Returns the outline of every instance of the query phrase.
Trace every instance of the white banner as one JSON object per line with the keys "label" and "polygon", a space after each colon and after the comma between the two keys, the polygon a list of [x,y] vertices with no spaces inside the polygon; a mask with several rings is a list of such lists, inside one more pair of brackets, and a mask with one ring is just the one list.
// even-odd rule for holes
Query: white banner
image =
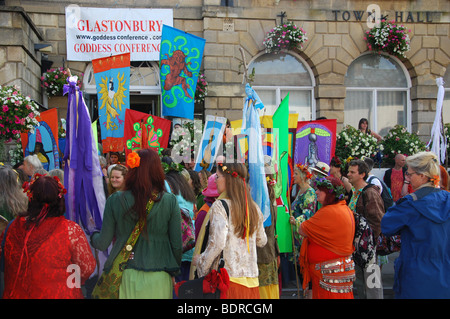
{"label": "white banner", "polygon": [[163,24],[173,26],[173,9],[162,9],[94,8],[80,7],[76,5],[66,6],[66,27],[67,61],[90,61],[94,59],[131,52],[131,61],[159,61],[162,29]]}

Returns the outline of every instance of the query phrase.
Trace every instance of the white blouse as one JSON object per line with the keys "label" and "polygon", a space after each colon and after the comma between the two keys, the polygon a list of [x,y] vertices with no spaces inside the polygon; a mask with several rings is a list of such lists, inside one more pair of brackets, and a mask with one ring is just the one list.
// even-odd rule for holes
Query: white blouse
{"label": "white blouse", "polygon": [[197,269],[199,277],[207,275],[212,269],[216,269],[220,260],[220,255],[223,249],[223,257],[226,269],[230,277],[238,278],[243,277],[258,278],[257,256],[256,247],[262,247],[267,243],[267,239],[263,224],[263,217],[262,213],[257,205],[258,214],[257,229],[249,238],[249,251],[246,238],[239,238],[235,235],[232,221],[231,206],[231,200],[225,199],[228,205],[230,211],[230,215],[228,219],[227,214],[225,209],[220,200],[216,200],[210,208],[209,212],[210,216],[210,226],[208,244],[205,250],[199,257],[197,264]]}

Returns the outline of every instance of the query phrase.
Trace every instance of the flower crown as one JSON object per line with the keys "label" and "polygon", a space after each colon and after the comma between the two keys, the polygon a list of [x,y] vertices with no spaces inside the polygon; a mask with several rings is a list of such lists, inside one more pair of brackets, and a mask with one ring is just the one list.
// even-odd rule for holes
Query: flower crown
{"label": "flower crown", "polygon": [[331,181],[324,177],[319,177],[321,178],[317,178],[313,181],[314,187],[316,189],[320,187],[326,188],[329,192],[329,193],[333,193],[333,192],[337,195],[335,195],[338,200],[343,200],[346,192],[344,186],[341,185],[335,186],[331,183]]}
{"label": "flower crown", "polygon": [[308,170],[308,166],[307,165],[297,164],[296,167],[305,174],[306,178],[306,179],[310,180],[313,176],[311,172]]}
{"label": "flower crown", "polygon": [[235,171],[230,171],[227,166],[222,163],[219,163],[218,166],[220,166],[222,169],[222,171],[232,176],[233,177],[239,177],[243,180],[245,181],[245,178],[239,175],[239,173]]}
{"label": "flower crown", "polygon": [[183,170],[183,166],[174,162],[172,162],[169,164],[165,162],[161,162],[161,164],[163,168],[165,174],[172,170],[173,171],[181,172]]}
{"label": "flower crown", "polygon": [[[30,182],[24,182],[22,186],[23,190],[23,192],[27,194],[29,201],[31,201],[33,197],[33,195],[30,189],[33,184],[41,177],[45,176],[38,173],[36,173],[33,178]],[[58,191],[59,189],[58,197],[62,199],[67,192],[60,180],[57,176],[53,176],[53,179],[57,181],[58,185]]]}

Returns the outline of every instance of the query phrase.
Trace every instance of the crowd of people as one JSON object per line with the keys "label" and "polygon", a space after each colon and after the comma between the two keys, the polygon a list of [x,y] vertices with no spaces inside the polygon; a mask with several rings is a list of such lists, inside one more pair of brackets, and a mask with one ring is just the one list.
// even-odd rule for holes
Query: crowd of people
{"label": "crowd of people", "polygon": [[[269,155],[264,158],[268,192],[271,203],[271,224],[265,227],[262,212],[251,196],[248,171],[245,164],[225,162],[218,158],[212,171],[194,171],[190,164],[177,165],[169,155],[160,156],[154,149],[141,149],[119,162],[120,154],[110,153],[107,160],[100,155],[106,201],[101,228],[88,237],[78,224],[65,218],[65,203],[64,172],[60,168],[47,173],[37,155],[29,155],[16,167],[0,166],[0,233],[2,260],[2,298],[91,298],[92,289],[84,285],[96,273],[95,281],[100,285],[99,274],[114,271],[118,258],[127,255],[121,270],[121,281],[117,288],[119,298],[144,298],[163,299],[178,298],[175,289],[177,284],[205,276],[220,268],[225,268],[229,278],[225,297],[232,299],[280,299],[283,275],[277,239],[277,199],[281,196],[280,177]],[[450,280],[447,274],[450,270],[450,209],[448,175],[433,152],[421,152],[409,157],[397,155],[394,168],[387,170],[382,181],[370,174],[374,162],[369,159],[354,159],[348,163],[334,156],[329,164],[319,162],[314,168],[298,163],[294,168],[289,211],[292,230],[293,249],[288,258],[300,279],[305,298],[321,299],[384,298],[381,276],[373,283],[374,270],[386,263],[386,257],[376,254],[376,245],[378,237],[398,235],[401,239],[401,249],[395,264],[394,294],[398,298],[450,298]],[[355,257],[355,237],[359,230],[358,215],[366,220],[374,240],[373,254],[362,264]],[[188,213],[195,231],[195,247],[184,250],[181,209]],[[67,267],[78,266],[80,277],[69,285]],[[99,266],[96,250],[109,252],[102,270],[95,272]],[[383,190],[393,196],[393,205],[388,208],[383,200]],[[362,121],[359,128],[367,130],[367,121]]]}

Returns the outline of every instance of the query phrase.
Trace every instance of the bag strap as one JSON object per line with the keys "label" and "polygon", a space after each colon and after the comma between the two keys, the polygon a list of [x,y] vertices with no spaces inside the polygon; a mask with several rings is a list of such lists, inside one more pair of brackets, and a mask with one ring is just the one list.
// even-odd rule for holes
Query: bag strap
{"label": "bag strap", "polygon": [[[122,256],[123,260],[127,260],[133,249],[139,237],[143,227],[143,221],[139,220],[136,224],[127,241],[125,245],[122,249],[120,254],[118,255]],[[154,204],[154,200],[149,200],[149,202],[147,205],[147,215],[149,214]]]}

